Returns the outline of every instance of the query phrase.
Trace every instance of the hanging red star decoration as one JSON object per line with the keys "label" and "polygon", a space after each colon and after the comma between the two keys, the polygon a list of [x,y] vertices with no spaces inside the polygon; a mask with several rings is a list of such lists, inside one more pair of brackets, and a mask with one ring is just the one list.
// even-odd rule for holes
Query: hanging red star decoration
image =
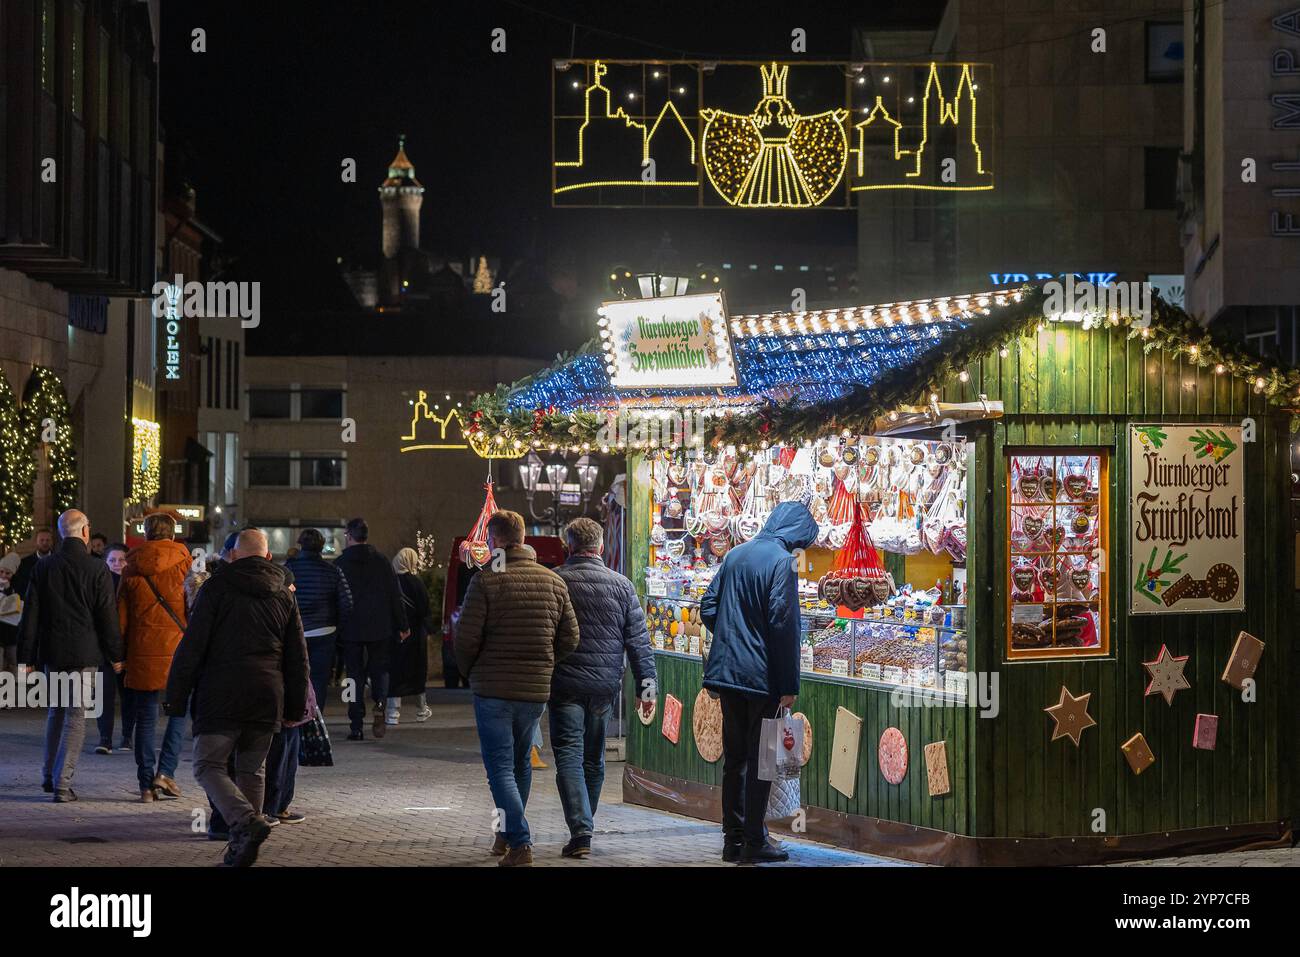
{"label": "hanging red star decoration", "polygon": [[1058,704],[1043,709],[1055,720],[1055,727],[1051,741],[1068,736],[1077,748],[1080,744],[1080,737],[1083,730],[1096,725],[1096,721],[1087,712],[1091,692],[1076,697],[1063,685],[1060,690],[1060,699]]}
{"label": "hanging red star decoration", "polygon": [[1155,661],[1142,663],[1152,679],[1145,690],[1145,697],[1157,693],[1161,694],[1168,705],[1172,705],[1173,697],[1177,691],[1190,688],[1190,684],[1184,674],[1184,669],[1190,656],[1171,656],[1163,643]]}

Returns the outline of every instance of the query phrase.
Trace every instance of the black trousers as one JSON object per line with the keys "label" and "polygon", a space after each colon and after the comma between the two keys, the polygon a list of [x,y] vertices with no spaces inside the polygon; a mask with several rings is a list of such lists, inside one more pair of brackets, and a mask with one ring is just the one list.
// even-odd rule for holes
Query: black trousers
{"label": "black trousers", "polygon": [[767,841],[767,831],[764,818],[772,783],[758,779],[759,745],[763,718],[775,718],[779,700],[777,696],[763,697],[723,691],[719,693],[722,713],[723,749],[722,820],[725,841],[729,843],[745,843],[758,847]]}
{"label": "black trousers", "polygon": [[366,714],[364,687],[368,678],[371,696],[377,707],[382,710],[386,705],[389,680],[389,644],[387,640],[366,642],[346,642],[342,644],[348,679],[355,681],[355,700],[348,704],[348,713],[351,729],[356,732],[362,730]]}

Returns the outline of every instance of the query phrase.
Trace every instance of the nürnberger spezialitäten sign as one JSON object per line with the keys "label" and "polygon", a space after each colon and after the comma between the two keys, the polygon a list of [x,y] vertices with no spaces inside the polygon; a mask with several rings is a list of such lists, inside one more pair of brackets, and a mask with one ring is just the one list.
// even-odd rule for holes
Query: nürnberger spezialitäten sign
{"label": "n\u00fcrnberger spezialit\u00e4ten sign", "polygon": [[1244,606],[1244,527],[1242,430],[1240,426],[1207,425],[1135,424],[1130,426],[1129,538],[1130,558],[1130,611],[1134,614],[1151,614],[1243,610]]}

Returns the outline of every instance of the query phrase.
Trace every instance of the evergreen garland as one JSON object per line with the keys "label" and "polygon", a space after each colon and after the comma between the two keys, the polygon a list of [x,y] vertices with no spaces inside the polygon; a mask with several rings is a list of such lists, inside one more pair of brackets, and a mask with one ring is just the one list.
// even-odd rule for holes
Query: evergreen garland
{"label": "evergreen garland", "polygon": [[[752,445],[800,442],[843,430],[857,434],[870,433],[880,418],[905,405],[920,405],[974,362],[1033,333],[1045,321],[1043,288],[1023,288],[1019,300],[989,308],[973,318],[964,330],[916,362],[888,370],[869,386],[859,386],[841,398],[825,403],[765,403],[743,411],[724,413],[716,422],[710,444]],[[1279,406],[1300,406],[1300,370],[1281,366],[1246,351],[1241,344],[1216,338],[1184,311],[1153,296],[1150,324],[1144,324],[1140,317],[1097,312],[1083,317],[1083,327],[1142,341],[1145,354],[1159,348],[1169,354],[1250,382],[1254,391]],[[468,430],[483,440],[518,449],[553,447],[584,450],[602,445],[601,429],[606,423],[605,412],[578,410],[567,414],[550,409],[508,411],[507,398],[518,389],[568,362],[571,356],[561,356],[551,366],[511,386],[500,386],[493,394],[480,396],[473,405]]]}

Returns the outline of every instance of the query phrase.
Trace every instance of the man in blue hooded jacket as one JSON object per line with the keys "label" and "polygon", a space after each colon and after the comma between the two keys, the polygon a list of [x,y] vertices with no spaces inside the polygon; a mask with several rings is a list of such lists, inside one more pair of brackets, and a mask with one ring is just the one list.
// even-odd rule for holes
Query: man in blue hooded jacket
{"label": "man in blue hooded jacket", "polygon": [[800,611],[795,553],[815,542],[819,529],[807,506],[797,500],[777,504],[759,535],[729,551],[702,600],[701,621],[714,635],[704,674],[703,686],[719,695],[723,720],[723,750],[722,819],[724,835],[723,860],[756,863],[787,860],[789,854],[768,841],[764,819],[771,783],[757,778],[762,719],[776,717],[782,708],[792,706],[799,689],[800,663]]}

